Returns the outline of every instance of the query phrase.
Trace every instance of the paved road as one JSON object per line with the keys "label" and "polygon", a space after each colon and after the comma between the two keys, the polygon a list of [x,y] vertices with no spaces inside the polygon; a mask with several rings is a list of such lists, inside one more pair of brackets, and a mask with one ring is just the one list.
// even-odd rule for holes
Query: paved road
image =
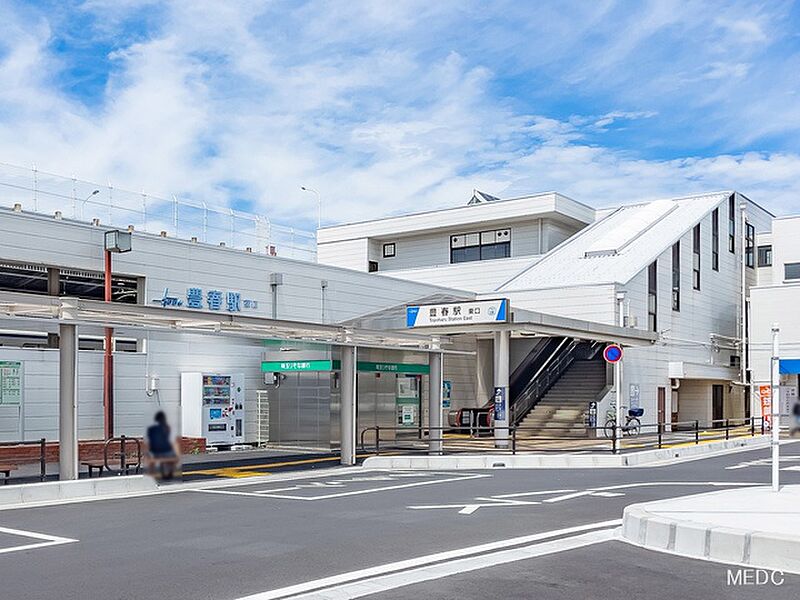
{"label": "paved road", "polygon": [[[764,449],[655,468],[446,472],[319,471],[291,481],[242,479],[231,485],[213,481],[202,491],[176,491],[145,497],[0,511],[0,596],[17,600],[49,598],[71,599],[118,598],[233,599],[290,586],[306,591],[361,581],[362,589],[387,589],[374,597],[477,598],[620,598],[625,591],[628,597],[678,598],[694,589],[708,597],[734,597],[724,585],[726,567],[654,553],[608,539],[626,504],[708,491],[712,482],[725,485],[767,482],[770,473]],[[760,598],[797,597],[799,579],[788,577],[783,586],[731,591]],[[799,483],[800,445],[785,446],[784,482]],[[451,572],[453,576],[408,586],[425,574]],[[383,588],[368,588],[374,578]],[[337,582],[318,581],[338,575]],[[374,572],[351,574],[370,567]],[[431,556],[449,550],[449,556]]]}

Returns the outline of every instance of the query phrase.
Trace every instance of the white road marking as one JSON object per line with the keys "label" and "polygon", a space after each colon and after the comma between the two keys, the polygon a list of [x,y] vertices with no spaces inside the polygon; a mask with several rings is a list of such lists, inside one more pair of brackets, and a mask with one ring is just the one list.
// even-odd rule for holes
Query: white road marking
{"label": "white road marking", "polygon": [[[355,589],[345,590],[345,585],[350,584],[354,586],[369,583],[370,593],[391,589],[419,581],[436,578],[431,576],[439,573],[443,576],[511,561],[502,560],[507,552],[520,552],[513,560],[520,560],[612,539],[613,529],[621,524],[621,518],[497,541],[450,551],[446,551],[368,568],[250,595],[238,600],[275,600],[293,598],[313,598],[312,592],[326,598],[343,597],[355,597],[366,594],[360,593],[354,595]],[[506,550],[510,547],[524,545],[569,535],[591,532],[594,537],[576,539],[581,536],[558,539],[547,543],[524,547],[514,550]],[[459,560],[467,557],[493,559],[498,562],[460,564]],[[382,576],[396,574],[404,583],[380,581]],[[448,568],[459,568],[451,573],[444,570]],[[421,573],[421,568],[428,567],[429,571]]]}
{"label": "white road marking", "polygon": [[42,541],[34,543],[11,547],[4,548],[0,548],[0,554],[29,550],[77,542],[79,540],[34,532],[9,528],[0,527],[0,533],[3,533],[19,537],[23,537]]}
{"label": "white road marking", "polygon": [[312,501],[332,499],[408,488],[476,479],[491,477],[491,475],[485,474],[473,474],[442,479],[430,480],[386,486],[361,490],[356,490],[313,496],[304,496],[276,493],[270,490],[264,490],[253,492],[243,492],[228,490],[202,489],[190,490],[196,492],[218,494],[223,494],[264,498],[285,499],[307,501]]}
{"label": "white road marking", "polygon": [[[429,505],[411,505],[406,508],[413,510],[458,509],[458,514],[471,515],[481,508],[513,508],[543,504],[550,504],[582,497],[594,497],[611,498],[626,495],[619,490],[630,488],[654,486],[706,486],[717,487],[756,486],[762,484],[754,483],[720,482],[641,482],[593,488],[581,491],[567,490],[543,490],[474,498],[474,500],[460,503]],[[520,500],[511,500],[517,498],[536,495],[547,495],[549,494],[562,494],[558,496],[540,501]]]}

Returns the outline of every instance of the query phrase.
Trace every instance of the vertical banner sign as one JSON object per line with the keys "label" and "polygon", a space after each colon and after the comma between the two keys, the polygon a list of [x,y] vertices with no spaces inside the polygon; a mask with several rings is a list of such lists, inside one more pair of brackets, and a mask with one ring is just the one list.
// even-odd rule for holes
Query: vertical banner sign
{"label": "vertical banner sign", "polygon": [[629,387],[629,409],[636,409],[640,408],[640,385],[631,383]]}
{"label": "vertical banner sign", "polygon": [[506,421],[506,389],[503,387],[496,387],[494,390],[494,417],[495,421]]}
{"label": "vertical banner sign", "polygon": [[442,408],[449,409],[451,406],[452,382],[448,380],[443,380],[442,403]]}
{"label": "vertical banner sign", "polygon": [[771,386],[767,385],[761,385],[759,388],[759,393],[761,404],[761,411],[762,417],[764,424],[766,430],[771,428],[772,405]]}

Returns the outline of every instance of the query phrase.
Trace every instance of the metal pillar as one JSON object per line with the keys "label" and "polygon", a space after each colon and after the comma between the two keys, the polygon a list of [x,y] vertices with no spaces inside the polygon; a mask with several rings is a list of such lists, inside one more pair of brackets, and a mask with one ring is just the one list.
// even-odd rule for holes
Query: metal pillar
{"label": "metal pillar", "polygon": [[[429,412],[429,453],[438,455],[442,453],[442,405],[443,381],[443,356],[441,352],[429,352]],[[434,347],[438,350],[438,344]]]}
{"label": "metal pillar", "polygon": [[[615,408],[614,446],[618,453],[620,450],[622,427],[623,425],[622,420],[622,360],[618,360],[614,365]],[[616,294],[617,306],[618,323],[620,327],[625,327],[624,310],[624,304],[625,292],[619,292]]]}
{"label": "metal pillar", "polygon": [[478,406],[483,406],[491,400],[493,396],[493,359],[492,340],[488,339],[478,339],[476,346],[476,361],[477,389],[476,388]]}
{"label": "metal pillar", "polygon": [[[114,436],[114,404],[113,367],[113,328],[106,327],[104,333],[103,403],[104,411],[104,430],[105,438],[108,439]],[[104,278],[104,301],[110,303],[112,299],[112,253],[107,248],[104,252],[105,263]]]}
{"label": "metal pillar", "polygon": [[356,419],[357,387],[356,364],[357,348],[344,345],[341,349],[340,422],[340,461],[342,465],[354,465],[356,461]]}
{"label": "metal pillar", "polygon": [[494,363],[495,367],[494,378],[494,388],[495,413],[494,430],[495,448],[507,448],[509,444],[509,386],[510,374],[509,370],[510,354],[510,330],[495,332],[494,349]]}
{"label": "metal pillar", "polygon": [[772,349],[771,372],[771,429],[772,437],[771,441],[772,459],[772,490],[776,492],[779,491],[779,463],[780,459],[779,444],[780,422],[780,380],[779,327],[776,322],[772,328]]}
{"label": "metal pillar", "polygon": [[61,324],[59,328],[60,338],[59,363],[59,479],[64,480],[74,480],[78,478],[78,451],[77,418],[78,387],[77,382],[78,358],[77,326],[70,324]]}

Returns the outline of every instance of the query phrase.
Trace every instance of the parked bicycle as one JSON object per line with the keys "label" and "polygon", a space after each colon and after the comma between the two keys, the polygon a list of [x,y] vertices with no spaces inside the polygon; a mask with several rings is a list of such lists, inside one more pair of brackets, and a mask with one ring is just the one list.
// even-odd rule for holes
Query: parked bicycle
{"label": "parked bicycle", "polygon": [[[626,415],[625,424],[620,428],[622,435],[635,436],[639,434],[641,426],[640,418],[644,413],[644,408],[636,408],[634,409],[628,409]],[[614,406],[607,411],[606,417],[607,419],[605,423],[604,432],[606,438],[610,439],[614,437],[614,433],[616,426],[616,416]],[[622,407],[623,411],[627,407]]]}

